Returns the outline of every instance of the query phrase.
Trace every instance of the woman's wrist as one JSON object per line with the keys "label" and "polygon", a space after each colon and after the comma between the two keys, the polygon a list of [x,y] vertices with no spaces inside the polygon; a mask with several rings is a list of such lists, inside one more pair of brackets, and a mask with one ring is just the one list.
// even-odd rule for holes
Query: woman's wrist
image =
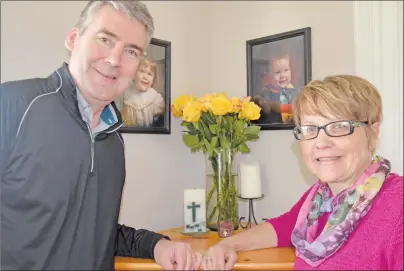
{"label": "woman's wrist", "polygon": [[240,241],[239,243],[240,236],[236,235],[234,235],[234,236],[226,238],[223,240],[219,242],[219,245],[225,246],[232,249],[236,251],[238,251],[240,247],[239,245]]}

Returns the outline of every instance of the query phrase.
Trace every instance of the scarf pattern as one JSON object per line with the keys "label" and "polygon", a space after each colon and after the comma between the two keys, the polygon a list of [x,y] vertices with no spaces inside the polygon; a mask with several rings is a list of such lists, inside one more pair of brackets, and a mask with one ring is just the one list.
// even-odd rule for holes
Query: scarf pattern
{"label": "scarf pattern", "polygon": [[[331,191],[328,185],[319,181],[313,186],[303,204],[298,216],[296,224],[291,236],[292,242],[296,248],[296,255],[302,259],[311,266],[316,267],[332,255],[345,243],[360,221],[368,212],[374,199],[380,190],[386,178],[390,173],[391,166],[388,160],[378,156],[377,155],[370,165],[353,185],[332,198],[330,197]],[[318,223],[318,219],[324,212],[332,212],[321,234],[316,238]]]}

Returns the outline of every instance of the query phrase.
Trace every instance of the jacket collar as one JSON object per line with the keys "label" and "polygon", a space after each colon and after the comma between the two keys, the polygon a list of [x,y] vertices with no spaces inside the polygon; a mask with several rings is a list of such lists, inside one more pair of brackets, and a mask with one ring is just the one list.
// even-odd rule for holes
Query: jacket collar
{"label": "jacket collar", "polygon": [[[76,85],[72,77],[68,68],[68,64],[63,62],[63,65],[53,73],[49,76],[48,80],[50,87],[55,88],[59,87],[61,85],[60,91],[59,91],[62,97],[70,112],[77,118],[82,121],[83,125],[85,125],[83,120],[79,109],[78,100],[76,92]],[[114,110],[118,120],[117,123],[107,129],[105,132],[109,133],[118,130],[123,124],[122,117],[114,102],[112,102],[111,105]]]}

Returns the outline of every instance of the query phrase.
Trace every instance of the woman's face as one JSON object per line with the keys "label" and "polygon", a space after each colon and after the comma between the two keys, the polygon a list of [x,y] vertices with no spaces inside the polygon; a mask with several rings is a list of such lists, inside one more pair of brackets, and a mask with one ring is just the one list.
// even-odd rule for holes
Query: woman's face
{"label": "woman's face", "polygon": [[135,79],[135,86],[138,91],[146,91],[153,86],[154,74],[152,70],[150,65],[144,66],[146,65],[141,65],[143,66],[139,66],[139,68],[136,74]]}
{"label": "woman's face", "polygon": [[[372,155],[369,145],[369,140],[364,127],[359,127],[354,130],[353,134],[340,137],[330,137],[325,134],[324,130],[320,130],[318,136],[313,139],[299,142],[303,158],[310,171],[323,182],[331,184],[341,184],[346,183],[350,184],[356,181],[371,161]],[[341,120],[333,117],[327,118],[317,115],[307,115],[302,117],[301,122],[302,125],[311,125],[322,126],[334,121]],[[378,136],[379,122],[371,126]]]}

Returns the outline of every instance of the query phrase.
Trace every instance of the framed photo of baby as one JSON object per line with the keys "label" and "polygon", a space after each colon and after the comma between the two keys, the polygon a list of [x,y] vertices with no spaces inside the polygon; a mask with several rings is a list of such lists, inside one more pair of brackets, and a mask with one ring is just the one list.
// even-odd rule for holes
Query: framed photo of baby
{"label": "framed photo of baby", "polygon": [[122,115],[123,125],[119,130],[124,133],[163,134],[170,134],[171,130],[170,115],[170,99],[171,59],[171,42],[153,38],[147,49],[145,58],[141,60],[132,84],[125,92],[120,99],[114,101]]}
{"label": "framed photo of baby", "polygon": [[261,130],[288,130],[294,128],[292,115],[295,99],[300,89],[311,80],[311,27],[305,28],[268,36],[247,41],[247,93],[257,105],[261,106],[261,117],[253,123],[262,127]]}

